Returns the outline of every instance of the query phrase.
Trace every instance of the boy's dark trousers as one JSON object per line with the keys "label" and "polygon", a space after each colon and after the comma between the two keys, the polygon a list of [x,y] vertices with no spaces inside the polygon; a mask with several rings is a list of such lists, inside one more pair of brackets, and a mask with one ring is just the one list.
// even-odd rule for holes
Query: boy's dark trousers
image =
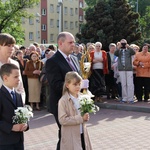
{"label": "boy's dark trousers", "polygon": [[22,140],[19,141],[19,142],[15,144],[5,145],[0,145],[0,150],[24,150],[24,145]]}

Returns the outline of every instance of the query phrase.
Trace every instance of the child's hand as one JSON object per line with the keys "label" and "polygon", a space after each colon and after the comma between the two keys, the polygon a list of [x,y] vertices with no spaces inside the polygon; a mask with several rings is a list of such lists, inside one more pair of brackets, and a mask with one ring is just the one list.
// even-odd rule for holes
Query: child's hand
{"label": "child's hand", "polygon": [[89,113],[85,113],[83,116],[83,120],[86,121],[90,120],[89,119]]}
{"label": "child's hand", "polygon": [[14,125],[13,126],[12,131],[19,132],[21,130],[22,126],[22,124],[16,124]]}
{"label": "child's hand", "polygon": [[16,124],[14,125],[13,126],[12,131],[19,132],[20,131],[21,132],[26,130],[27,128],[27,124]]}
{"label": "child's hand", "polygon": [[20,131],[26,131],[27,127],[27,124],[25,122],[23,125],[22,123],[22,129],[21,127]]}

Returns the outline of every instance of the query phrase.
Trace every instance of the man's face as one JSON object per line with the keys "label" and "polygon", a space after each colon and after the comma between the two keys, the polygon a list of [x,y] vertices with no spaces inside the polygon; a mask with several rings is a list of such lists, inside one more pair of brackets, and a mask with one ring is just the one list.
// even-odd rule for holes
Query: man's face
{"label": "man's face", "polygon": [[75,40],[73,36],[69,34],[67,36],[66,34],[66,39],[64,40],[65,41],[60,43],[61,47],[61,50],[67,55],[72,54],[73,51],[75,47]]}
{"label": "man's face", "polygon": [[12,56],[15,50],[14,48],[14,44],[9,44],[5,46],[0,45],[0,55],[5,57],[6,58],[7,57],[8,58]]}

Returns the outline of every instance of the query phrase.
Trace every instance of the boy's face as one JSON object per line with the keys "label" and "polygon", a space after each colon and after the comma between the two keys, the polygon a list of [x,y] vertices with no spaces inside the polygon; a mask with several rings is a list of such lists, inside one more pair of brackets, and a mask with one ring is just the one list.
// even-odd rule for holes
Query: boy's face
{"label": "boy's face", "polygon": [[18,86],[20,80],[19,77],[19,70],[17,69],[13,69],[10,75],[8,76],[9,75],[4,75],[3,80],[5,85],[11,89],[12,89]]}
{"label": "boy's face", "polygon": [[14,44],[10,44],[5,46],[1,45],[0,46],[0,55],[8,58],[11,57],[15,50],[14,48]]}

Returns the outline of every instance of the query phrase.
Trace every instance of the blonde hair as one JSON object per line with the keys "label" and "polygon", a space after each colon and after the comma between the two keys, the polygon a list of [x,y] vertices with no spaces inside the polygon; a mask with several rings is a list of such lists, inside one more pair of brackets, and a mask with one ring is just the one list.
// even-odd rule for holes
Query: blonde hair
{"label": "blonde hair", "polygon": [[67,89],[66,84],[72,83],[71,82],[74,78],[76,81],[76,83],[80,83],[82,80],[81,76],[76,72],[72,71],[70,72],[68,72],[65,77],[65,81],[63,87],[63,93],[61,94],[63,94],[68,91],[68,87]]}

